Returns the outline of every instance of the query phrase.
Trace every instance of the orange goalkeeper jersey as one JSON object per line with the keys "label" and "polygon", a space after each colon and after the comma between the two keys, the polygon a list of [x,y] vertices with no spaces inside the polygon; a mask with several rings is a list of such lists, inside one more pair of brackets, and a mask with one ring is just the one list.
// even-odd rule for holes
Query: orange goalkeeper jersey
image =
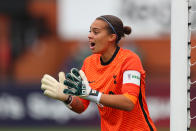
{"label": "orange goalkeeper jersey", "polygon": [[[110,61],[107,63],[103,63],[100,58],[100,54],[94,54],[86,58],[83,64],[82,70],[84,71],[92,89],[97,90],[105,94],[128,94],[136,96],[137,100],[134,107],[132,111],[126,111],[113,108],[104,106],[98,106],[100,114],[101,120],[101,130],[104,131],[157,131],[150,117],[149,112],[147,106],[145,95],[145,71],[144,71],[140,60],[138,56],[134,53],[129,50],[123,49],[118,47]],[[141,78],[137,78],[137,76],[132,76],[127,75],[127,80],[130,77],[134,77],[135,82],[131,82],[131,80],[127,82],[123,80],[126,71],[139,72]],[[88,107],[89,101],[87,100],[81,99],[85,107]],[[137,82],[137,79],[141,79],[139,81],[140,83]]]}

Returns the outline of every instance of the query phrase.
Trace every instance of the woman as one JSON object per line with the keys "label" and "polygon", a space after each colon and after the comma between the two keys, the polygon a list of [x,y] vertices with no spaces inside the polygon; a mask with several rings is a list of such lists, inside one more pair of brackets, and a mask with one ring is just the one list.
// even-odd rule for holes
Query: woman
{"label": "woman", "polygon": [[[68,106],[72,110],[78,113],[85,111],[89,104],[89,101],[96,102],[98,106],[101,118],[101,131],[155,131],[156,129],[150,117],[145,97],[145,72],[142,66],[141,62],[139,58],[136,54],[129,50],[123,49],[118,46],[118,43],[125,34],[131,34],[131,28],[127,26],[123,26],[122,21],[118,17],[110,15],[105,15],[99,17],[92,23],[88,37],[89,41],[89,46],[93,54],[85,59],[81,71],[79,71],[76,69],[72,69],[70,74],[66,75],[66,79],[64,82],[65,86],[56,84],[56,87],[47,83],[46,80],[51,79],[46,76],[42,79],[42,89],[45,90],[44,94],[50,97],[64,101]],[[60,87],[60,93],[56,93],[58,95],[53,95],[54,93],[48,93],[49,88],[48,84],[52,88]],[[55,96],[62,96],[60,97],[53,97]],[[59,77],[62,78],[63,75]],[[63,89],[64,95],[62,92]]]}

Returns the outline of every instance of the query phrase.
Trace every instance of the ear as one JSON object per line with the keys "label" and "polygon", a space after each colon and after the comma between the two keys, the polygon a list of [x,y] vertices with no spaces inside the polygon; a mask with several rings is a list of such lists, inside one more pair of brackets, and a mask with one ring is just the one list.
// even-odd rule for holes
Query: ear
{"label": "ear", "polygon": [[117,38],[116,34],[111,34],[109,40],[111,42],[115,42]]}

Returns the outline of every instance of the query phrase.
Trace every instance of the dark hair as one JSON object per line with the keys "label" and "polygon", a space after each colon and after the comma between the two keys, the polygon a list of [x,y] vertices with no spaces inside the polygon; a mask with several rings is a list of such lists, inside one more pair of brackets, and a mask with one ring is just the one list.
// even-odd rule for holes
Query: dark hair
{"label": "dark hair", "polygon": [[112,15],[105,15],[95,18],[98,20],[102,20],[108,24],[107,30],[108,28],[109,33],[114,34],[118,35],[117,36],[116,43],[118,43],[119,42],[121,38],[125,36],[125,34],[127,35],[131,34],[131,27],[127,26],[123,26],[123,23],[120,18],[117,17]]}

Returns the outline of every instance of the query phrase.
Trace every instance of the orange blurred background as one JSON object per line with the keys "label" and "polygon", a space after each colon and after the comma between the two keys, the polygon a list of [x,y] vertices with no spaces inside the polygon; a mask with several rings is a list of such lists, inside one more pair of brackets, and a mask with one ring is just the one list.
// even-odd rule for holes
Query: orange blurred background
{"label": "orange blurred background", "polygon": [[[35,41],[31,41],[34,43],[29,43],[30,47],[26,47],[18,53],[20,55],[14,57],[12,53],[10,37],[10,31],[12,20],[11,16],[4,14],[0,14],[0,25],[1,29],[0,34],[0,53],[0,78],[12,77],[14,80],[22,82],[35,81],[39,81],[43,75],[43,74],[48,73],[54,75],[61,69],[62,64],[66,64],[66,59],[76,54],[81,46],[81,42],[77,40],[62,40],[57,34],[57,4],[55,0],[50,0],[46,1],[40,0],[31,0],[28,4],[28,15],[32,20],[37,21],[42,20],[37,26],[45,26],[45,31],[39,36],[37,36]],[[133,38],[130,40],[125,40],[121,42],[121,45],[131,45],[136,46],[142,55],[142,60],[145,68],[152,79],[162,80],[169,82],[170,58],[170,38],[169,34],[156,38],[149,38],[137,39]],[[87,46],[87,38],[82,44],[82,46]]]}

